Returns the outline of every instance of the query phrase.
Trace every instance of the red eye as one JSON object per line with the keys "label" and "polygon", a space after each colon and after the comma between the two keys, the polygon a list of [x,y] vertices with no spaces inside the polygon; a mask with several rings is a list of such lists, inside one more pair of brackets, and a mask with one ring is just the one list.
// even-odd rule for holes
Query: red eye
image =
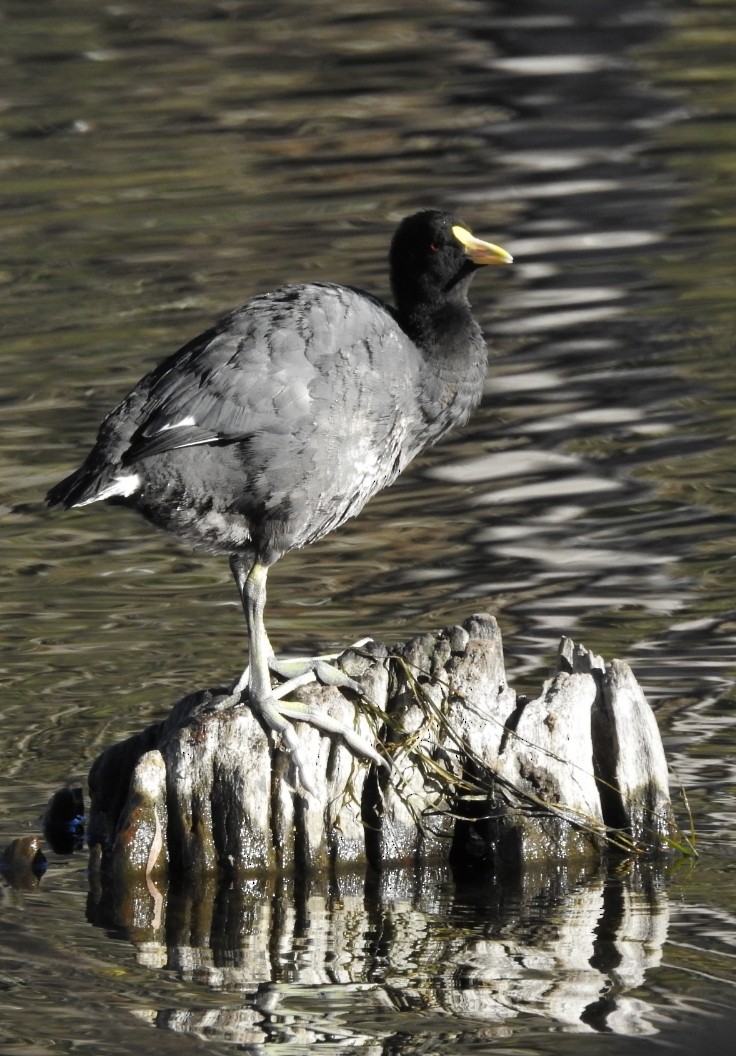
{"label": "red eye", "polygon": [[432,254],[433,253],[437,252],[439,247],[434,243],[429,244],[429,250]]}

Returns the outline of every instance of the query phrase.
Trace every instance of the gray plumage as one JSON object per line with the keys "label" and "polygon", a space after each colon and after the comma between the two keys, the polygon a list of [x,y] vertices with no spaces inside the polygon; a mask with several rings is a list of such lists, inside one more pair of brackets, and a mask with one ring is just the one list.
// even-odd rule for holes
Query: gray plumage
{"label": "gray plumage", "polygon": [[[470,311],[466,292],[477,266],[511,260],[502,250],[476,239],[451,215],[429,210],[403,220],[392,242],[390,259],[395,308],[354,287],[325,283],[293,285],[256,297],[187,344],[143,378],[102,423],[96,443],[79,469],[49,491],[48,502],[73,507],[103,500],[133,507],[152,523],[195,549],[237,555],[241,598],[250,569],[269,566],[287,551],[314,542],[359,512],[369,498],[392,481],[418,453],[467,418],[481,397],[487,365],[486,345]],[[270,694],[263,670],[257,695],[251,683],[251,698]],[[251,639],[259,632],[245,605]]]}

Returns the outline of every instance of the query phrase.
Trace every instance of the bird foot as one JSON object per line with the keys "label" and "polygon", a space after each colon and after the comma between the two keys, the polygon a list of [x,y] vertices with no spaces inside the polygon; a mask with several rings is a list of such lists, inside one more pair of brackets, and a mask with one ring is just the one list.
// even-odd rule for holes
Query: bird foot
{"label": "bird foot", "polygon": [[280,703],[272,696],[259,699],[248,697],[247,704],[260,715],[267,726],[280,738],[285,750],[291,754],[298,778],[304,790],[316,798],[317,794],[316,785],[311,768],[304,760],[299,742],[294,727],[288,717],[282,715]]}
{"label": "bird foot", "polygon": [[263,719],[267,726],[281,738],[284,749],[290,753],[301,785],[309,793],[317,798],[316,786],[310,766],[305,760],[292,722],[306,722],[328,735],[341,737],[353,753],[368,759],[381,768],[390,770],[390,762],[378,753],[374,747],[352,729],[315,706],[293,701],[281,700],[272,695],[268,698],[257,700],[249,698],[247,702]]}
{"label": "bird foot", "polygon": [[354,754],[368,759],[381,768],[390,770],[390,763],[384,756],[380,755],[372,745],[352,729],[315,706],[293,701],[287,701],[279,700],[274,704],[280,716],[291,721],[306,722],[328,735],[341,737]]}
{"label": "bird foot", "polygon": [[[279,660],[275,657],[269,658],[269,671],[287,680],[273,689],[267,698],[255,699],[248,691],[250,669],[246,668],[228,697],[218,702],[218,710],[231,706],[247,704],[260,714],[267,726],[281,737],[285,749],[291,753],[302,786],[309,792],[316,796],[315,788],[310,769],[304,761],[292,722],[307,722],[328,736],[340,737],[354,753],[387,770],[391,769],[388,760],[377,752],[374,747],[352,729],[315,706],[283,699],[300,687],[318,681],[325,685],[349,689],[357,693],[362,693],[360,684],[331,662],[339,657],[341,652],[314,657]],[[365,637],[349,648],[359,649],[372,640]]]}
{"label": "bird foot", "polygon": [[[316,680],[324,685],[350,689],[355,692],[361,692],[360,685],[332,662],[342,655],[343,651],[310,657],[303,657],[280,659],[274,656],[269,661],[269,669],[276,675],[287,680],[283,685],[274,690],[275,695],[280,698],[300,686]],[[358,650],[372,640],[367,637],[355,642],[350,648]]]}
{"label": "bird foot", "polygon": [[[280,659],[273,655],[269,657],[268,664],[270,672],[279,678],[286,679],[283,683],[273,688],[273,696],[278,700],[297,689],[316,680],[324,685],[345,688],[357,693],[361,692],[360,684],[331,662],[338,659],[346,649],[342,651],[310,657],[300,657]],[[248,666],[233,687],[231,696],[238,700],[248,687],[250,670]],[[354,642],[348,649],[360,649],[372,640],[369,636]]]}
{"label": "bird foot", "polygon": [[299,658],[284,660],[275,659],[269,665],[270,672],[287,680],[274,688],[274,695],[278,700],[289,695],[295,688],[317,681],[326,686],[332,686],[349,689],[354,692],[360,692],[360,684],[335,665],[329,662],[331,658],[321,656],[312,658]]}

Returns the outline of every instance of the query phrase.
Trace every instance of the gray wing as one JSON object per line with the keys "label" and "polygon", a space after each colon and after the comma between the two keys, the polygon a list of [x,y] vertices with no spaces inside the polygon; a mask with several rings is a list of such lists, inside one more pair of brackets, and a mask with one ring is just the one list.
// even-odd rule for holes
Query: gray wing
{"label": "gray wing", "polygon": [[387,307],[371,296],[351,288],[322,284],[312,284],[282,289],[254,299],[162,364],[137,389],[145,389],[145,400],[123,461],[127,463],[173,449],[204,444],[225,444],[256,438],[270,446],[281,435],[317,438],[319,433],[335,438],[335,418],[349,414],[372,419],[381,433],[390,423],[380,423],[381,416],[392,417],[391,389],[403,387],[404,377],[391,378],[392,372],[407,373],[405,340]]}

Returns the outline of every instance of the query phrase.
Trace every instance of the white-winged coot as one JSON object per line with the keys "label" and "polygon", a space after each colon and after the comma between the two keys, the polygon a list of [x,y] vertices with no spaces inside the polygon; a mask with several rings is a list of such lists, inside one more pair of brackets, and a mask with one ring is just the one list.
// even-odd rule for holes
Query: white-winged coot
{"label": "white-winged coot", "polygon": [[271,683],[273,657],[264,622],[267,571],[284,553],[315,541],[357,514],[371,496],[391,483],[417,454],[466,420],[481,398],[487,366],[487,349],[467,299],[474,272],[482,265],[511,263],[505,250],[475,237],[464,223],[446,212],[425,209],[403,220],[393,236],[389,256],[394,308],[359,288],[319,282],[291,285],[254,297],[151,370],[102,422],[96,443],[79,469],[48,491],[47,502],[71,508],[103,500],[135,508],[149,521],[194,549],[228,555],[243,605],[249,637],[249,666],[234,690],[238,701],[247,688],[247,702],[292,750],[302,784],[309,789],[311,782],[285,711],[294,716],[294,707],[276,699]]}

